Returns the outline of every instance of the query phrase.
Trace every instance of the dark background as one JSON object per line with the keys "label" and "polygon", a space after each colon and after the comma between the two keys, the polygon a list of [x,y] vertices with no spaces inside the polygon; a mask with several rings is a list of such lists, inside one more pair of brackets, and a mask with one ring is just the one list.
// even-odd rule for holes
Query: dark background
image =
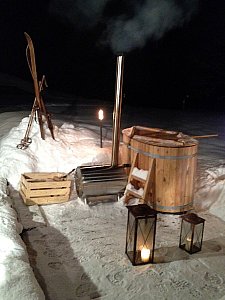
{"label": "dark background", "polygon": [[[31,36],[35,49],[37,69],[39,79],[45,73],[48,84],[48,94],[73,95],[76,102],[76,97],[109,101],[114,100],[114,95],[116,64],[116,51],[112,50],[110,46],[101,42],[101,37],[107,22],[113,16],[117,16],[124,12],[129,13],[129,1],[121,1],[111,0],[104,13],[105,19],[97,22],[92,26],[87,26],[88,19],[80,18],[78,10],[75,14],[73,22],[63,17],[58,6],[58,13],[52,13],[52,7],[58,3],[46,0],[33,1],[31,0],[0,1],[0,70],[2,81],[0,78],[0,98],[3,103],[8,96],[14,95],[17,101],[29,101],[29,93],[32,93],[33,83],[26,60],[25,51],[27,43],[24,35],[25,31]],[[198,6],[189,21],[183,24],[165,32],[161,38],[149,38],[143,47],[135,48],[128,52],[125,51],[124,86],[124,101],[132,105],[144,105],[150,107],[220,110],[225,109],[225,0],[207,1],[198,1]],[[31,84],[29,88],[24,88],[24,82],[9,83],[12,75]],[[61,6],[70,6],[71,1],[58,1]],[[5,77],[6,73],[10,77]]]}

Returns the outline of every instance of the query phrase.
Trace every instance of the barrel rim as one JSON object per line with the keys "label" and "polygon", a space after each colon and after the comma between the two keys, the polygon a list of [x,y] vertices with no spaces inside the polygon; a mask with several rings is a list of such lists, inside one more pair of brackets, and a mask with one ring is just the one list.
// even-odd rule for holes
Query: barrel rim
{"label": "barrel rim", "polygon": [[[123,136],[128,137],[129,141],[134,140],[140,143],[144,144],[149,145],[166,148],[181,148],[192,147],[196,146],[200,143],[195,139],[186,134],[181,133],[183,132],[178,132],[167,130],[156,128],[145,127],[139,126],[131,126],[133,127],[125,128],[122,130]],[[156,132],[160,134],[164,133],[169,134],[178,134],[182,135],[182,138],[176,140],[172,139],[163,139],[165,140],[165,144],[162,144],[163,138],[159,138],[158,137],[159,141],[148,140],[146,135],[141,135],[134,131],[137,130],[141,130],[143,129],[144,131],[148,131],[153,133]],[[166,141],[168,142],[171,141],[171,144],[166,144]],[[141,141],[141,137],[146,137],[145,140],[143,138]],[[154,136],[152,138],[156,139],[158,138]],[[180,145],[176,144],[175,143],[178,143],[179,141]],[[172,143],[174,142],[174,145]]]}

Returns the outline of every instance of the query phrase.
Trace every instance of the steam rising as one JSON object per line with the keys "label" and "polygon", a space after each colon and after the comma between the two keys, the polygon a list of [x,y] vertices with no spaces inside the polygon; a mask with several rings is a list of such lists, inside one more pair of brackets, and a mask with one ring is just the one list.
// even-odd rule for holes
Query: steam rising
{"label": "steam rising", "polygon": [[109,5],[113,6],[114,0],[75,0],[71,1],[59,0],[53,0],[51,6],[53,12],[64,17],[76,26],[81,26],[78,24],[82,24],[82,29],[104,23],[105,28],[101,38],[104,44],[109,45],[114,52],[128,52],[134,49],[143,47],[148,39],[160,39],[164,33],[176,27],[180,26],[185,22],[189,21],[192,15],[196,12],[198,5],[198,0],[156,0],[130,1],[128,10],[116,16],[106,16],[105,11]]}
{"label": "steam rising", "polygon": [[162,37],[165,32],[177,26],[182,25],[185,21],[189,20],[193,8],[190,4],[189,10],[184,10],[181,5],[177,5],[174,1],[162,0],[149,0],[144,2],[141,6],[137,6],[134,17],[126,20],[126,16],[120,16],[115,20],[111,21],[107,27],[108,37],[108,41],[111,47],[115,51],[125,51],[127,52],[135,48],[139,47],[143,47],[148,39],[153,38],[158,39]]}
{"label": "steam rising", "polygon": [[79,28],[86,28],[96,26],[101,19],[106,5],[111,0],[51,0],[49,8],[51,13],[60,17],[65,22],[67,21]]}

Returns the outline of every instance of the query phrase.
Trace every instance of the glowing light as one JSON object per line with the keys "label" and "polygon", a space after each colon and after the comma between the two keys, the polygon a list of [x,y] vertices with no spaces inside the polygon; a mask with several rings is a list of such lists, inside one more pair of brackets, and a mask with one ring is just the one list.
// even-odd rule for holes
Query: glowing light
{"label": "glowing light", "polygon": [[100,109],[98,113],[98,117],[100,121],[100,125],[99,123],[100,129],[100,148],[102,148],[102,121],[104,118],[104,113],[102,109]]}
{"label": "glowing light", "polygon": [[141,260],[144,262],[148,262],[149,261],[150,253],[150,249],[148,249],[148,248],[144,246],[141,251]]}
{"label": "glowing light", "polygon": [[185,249],[188,251],[190,251],[191,245],[191,241],[192,241],[191,237],[187,236],[185,245]]}
{"label": "glowing light", "polygon": [[102,109],[100,109],[98,113],[98,117],[100,121],[101,119],[101,122],[104,118],[104,113]]}

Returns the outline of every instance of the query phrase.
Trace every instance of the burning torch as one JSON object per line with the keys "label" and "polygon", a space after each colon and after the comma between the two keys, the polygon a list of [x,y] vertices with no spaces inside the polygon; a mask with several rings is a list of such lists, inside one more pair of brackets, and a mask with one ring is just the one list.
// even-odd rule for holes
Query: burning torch
{"label": "burning torch", "polygon": [[98,113],[98,117],[100,122],[100,148],[102,148],[102,122],[104,118],[104,114],[102,109],[100,109]]}

